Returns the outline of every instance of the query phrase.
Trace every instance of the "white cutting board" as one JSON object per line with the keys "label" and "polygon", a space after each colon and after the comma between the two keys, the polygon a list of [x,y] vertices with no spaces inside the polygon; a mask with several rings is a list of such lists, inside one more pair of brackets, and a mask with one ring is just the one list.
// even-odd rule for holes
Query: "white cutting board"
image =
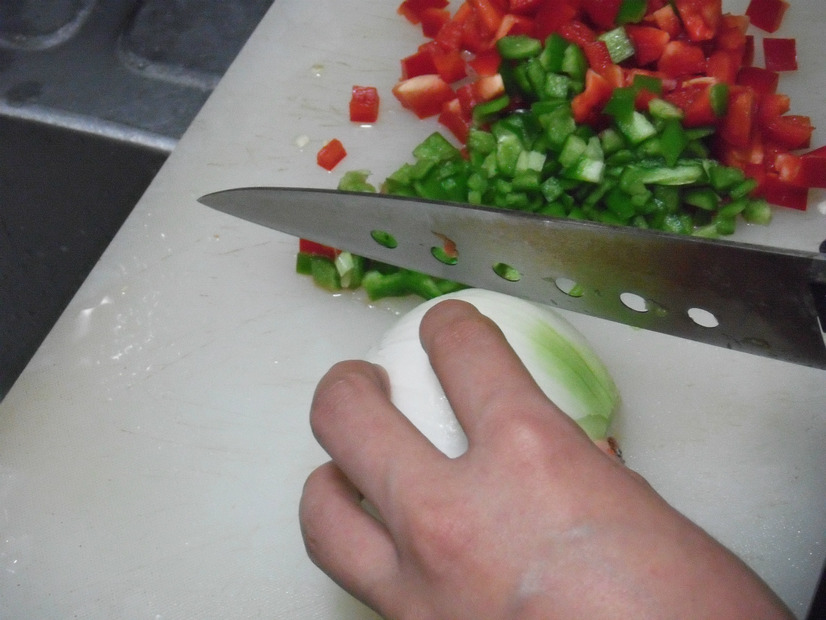
{"label": "white cutting board", "polygon": [[[295,512],[304,478],[325,456],[310,434],[306,413],[317,378],[337,359],[360,356],[414,299],[368,304],[360,294],[329,295],[293,273],[296,240],[208,210],[195,202],[197,195],[229,187],[260,184],[334,187],[344,169],[367,168],[377,182],[407,159],[412,147],[435,127],[402,111],[388,92],[399,74],[398,60],[422,42],[418,31],[395,14],[397,0],[278,0],[0,408],[0,618],[228,618],[254,617],[347,620],[374,616],[331,583],[305,557]],[[630,465],[646,476],[666,498],[743,556],[802,617],[808,607],[826,551],[826,372],[729,352],[580,316],[566,315],[591,339],[617,379],[625,401],[616,430]],[[807,70],[784,79],[783,89],[794,96],[795,111],[815,117],[817,145],[826,143],[822,30],[826,25],[821,0],[795,1],[783,31],[797,36],[800,60]],[[813,250],[826,236],[826,220],[820,195],[807,214],[784,213],[771,228],[745,230],[743,239]],[[348,89],[355,84],[379,86],[384,99],[378,124],[360,128],[347,122]],[[340,138],[351,153],[333,175],[315,166],[315,151],[332,136]],[[746,0],[728,6],[742,13]]]}

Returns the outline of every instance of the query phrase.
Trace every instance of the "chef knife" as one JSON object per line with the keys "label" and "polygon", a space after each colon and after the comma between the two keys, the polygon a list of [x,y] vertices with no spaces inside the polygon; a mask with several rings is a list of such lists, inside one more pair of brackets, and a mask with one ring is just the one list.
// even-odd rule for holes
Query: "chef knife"
{"label": "chef knife", "polygon": [[826,369],[826,255],[715,240],[512,211],[386,195],[285,187],[251,187],[217,191],[198,200],[212,208],[283,232],[346,250],[358,255],[473,286],[493,290],[641,328],[802,365]]}

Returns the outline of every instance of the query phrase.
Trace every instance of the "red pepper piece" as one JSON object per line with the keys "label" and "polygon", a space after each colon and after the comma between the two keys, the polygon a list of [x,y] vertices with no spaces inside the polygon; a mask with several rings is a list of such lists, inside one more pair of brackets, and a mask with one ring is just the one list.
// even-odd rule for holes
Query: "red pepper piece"
{"label": "red pepper piece", "polygon": [[330,172],[346,155],[346,151],[340,140],[334,138],[325,144],[317,153],[317,164]]}
{"label": "red pepper piece", "polygon": [[566,2],[546,2],[540,6],[535,15],[534,20],[534,36],[543,40],[552,33],[559,32],[560,28],[576,17],[578,13],[577,8]]}
{"label": "red pepper piece", "polygon": [[427,44],[425,44],[415,53],[402,59],[401,62],[401,78],[406,79],[420,75],[433,74],[438,72],[433,59],[433,54],[431,49],[427,48]]}
{"label": "red pepper piece", "polygon": [[785,12],[789,7],[788,3],[783,0],[751,0],[745,12],[753,25],[765,31],[772,33],[778,30]]}
{"label": "red pepper piece", "polygon": [[582,48],[588,62],[588,65],[600,74],[604,73],[607,68],[613,64],[608,48],[604,41],[597,40],[583,44]]}
{"label": "red pepper piece", "polygon": [[505,13],[493,0],[468,0],[479,20],[481,31],[489,35],[493,35],[498,30]]}
{"label": "red pepper piece", "polygon": [[737,78],[737,83],[741,85],[751,87],[758,93],[762,95],[775,93],[779,82],[779,73],[758,67],[751,67],[745,66],[739,70]]}
{"label": "red pepper piece", "polygon": [[756,110],[755,94],[753,90],[743,87],[733,86],[730,91],[728,111],[721,124],[720,131],[721,136],[728,144],[738,147],[746,147],[750,145]]}
{"label": "red pepper piece", "polygon": [[475,73],[480,76],[492,76],[498,73],[501,62],[501,57],[495,47],[490,50],[476,54],[474,58],[468,61],[468,65],[472,68]]}
{"label": "red pepper piece", "polygon": [[657,65],[658,69],[667,76],[676,78],[706,73],[706,58],[702,48],[689,42],[678,40],[680,41],[671,41],[666,45]]}
{"label": "red pepper piece", "polygon": [[397,9],[397,12],[405,17],[413,24],[419,24],[421,21],[421,16],[422,12],[430,8],[443,9],[448,6],[448,0],[404,0]]}
{"label": "red pepper piece", "polygon": [[299,251],[300,253],[323,257],[333,260],[339,255],[341,251],[332,247],[302,238],[299,238]]}
{"label": "red pepper piece", "polygon": [[805,148],[809,146],[814,128],[811,124],[810,118],[806,116],[796,115],[787,115],[778,117],[761,126],[761,130],[769,140],[781,146],[791,149]]}
{"label": "red pepper piece", "polygon": [[420,16],[422,31],[425,37],[432,38],[437,36],[442,27],[450,20],[451,16],[449,11],[445,9],[429,8],[421,12]]}
{"label": "red pepper piece", "polygon": [[577,123],[584,123],[592,121],[601,114],[602,110],[613,94],[614,87],[607,79],[592,69],[587,69],[586,74],[584,91],[573,98],[571,102],[571,106],[574,118]]}
{"label": "red pepper piece", "polygon": [[796,183],[806,187],[826,188],[826,148],[822,147],[811,152],[803,154],[800,158],[800,168],[798,177]]}
{"label": "red pepper piece", "polygon": [[582,47],[587,43],[592,42],[596,40],[596,33],[582,21],[573,19],[560,26],[558,33],[563,37],[570,42],[574,43]]}
{"label": "red pepper piece", "polygon": [[666,46],[671,39],[668,33],[658,28],[647,26],[627,25],[625,28],[626,32],[634,47],[636,61],[638,65],[643,66],[648,65],[659,60]]}
{"label": "red pepper piece", "polygon": [[404,107],[411,110],[420,118],[425,118],[439,114],[444,104],[454,98],[455,94],[448,83],[437,75],[421,75],[398,82],[393,88],[392,92]]}
{"label": "red pepper piece", "polygon": [[352,122],[365,123],[375,123],[379,115],[380,100],[378,92],[375,87],[353,86],[349,106],[350,119]]}
{"label": "red pepper piece", "polygon": [[767,173],[758,189],[757,194],[773,204],[787,207],[803,211],[806,210],[808,202],[808,188],[798,186],[782,181],[777,173]]}
{"label": "red pepper piece", "polygon": [[461,80],[467,76],[467,67],[463,56],[459,50],[452,50],[445,52],[438,52],[433,55],[433,60],[438,74],[446,83],[452,83]]}
{"label": "red pepper piece", "polygon": [[782,38],[773,38],[765,37],[763,41],[764,56],[766,69],[774,71],[789,71],[798,69],[797,61],[796,46],[796,39]]}
{"label": "red pepper piece", "polygon": [[510,0],[510,5],[509,7],[511,12],[519,15],[523,15],[532,17],[536,14],[543,2],[543,0]]}
{"label": "red pepper piece", "polygon": [[708,76],[731,85],[736,83],[740,66],[740,56],[737,52],[722,49],[718,49],[710,54],[707,61],[707,72]]}
{"label": "red pepper piece", "polygon": [[462,144],[466,143],[470,129],[472,126],[472,118],[470,114],[465,112],[458,98],[456,98],[445,103],[438,118],[438,122],[447,128]]}
{"label": "red pepper piece", "polygon": [[675,0],[675,5],[689,39],[693,41],[706,41],[714,38],[722,19],[722,5],[721,0]]}
{"label": "red pepper piece", "polygon": [[675,39],[682,33],[682,24],[676,12],[671,4],[666,4],[661,8],[651,13],[648,19],[653,22],[662,30],[668,33],[671,39]]}
{"label": "red pepper piece", "polygon": [[617,15],[623,0],[581,0],[581,8],[595,26],[603,30],[608,30],[614,27]]}

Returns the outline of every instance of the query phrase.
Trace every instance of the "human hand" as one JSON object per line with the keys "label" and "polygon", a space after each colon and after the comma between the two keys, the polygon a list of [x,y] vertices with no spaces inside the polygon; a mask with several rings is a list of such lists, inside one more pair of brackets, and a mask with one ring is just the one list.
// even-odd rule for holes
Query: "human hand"
{"label": "human hand", "polygon": [[[389,619],[673,618],[790,618],[778,598],[741,561],[669,505],[639,476],[594,445],[585,434],[540,391],[494,324],[465,302],[449,301],[436,305],[421,322],[421,341],[469,441],[468,452],[452,460],[441,453],[390,403],[386,375],[379,367],[357,361],[338,363],[318,384],[311,411],[312,431],[333,460],[310,475],[300,503],[300,520],[307,549],[311,559],[346,590]],[[364,498],[377,510],[378,519],[363,508]]]}

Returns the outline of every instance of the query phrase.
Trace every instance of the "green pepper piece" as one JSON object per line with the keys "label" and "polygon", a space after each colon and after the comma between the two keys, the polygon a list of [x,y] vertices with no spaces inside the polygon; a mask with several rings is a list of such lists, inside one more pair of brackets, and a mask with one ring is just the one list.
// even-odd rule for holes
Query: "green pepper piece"
{"label": "green pepper piece", "polygon": [[541,41],[526,35],[508,35],[499,39],[496,43],[497,50],[503,59],[512,60],[524,60],[539,55],[543,48]]}
{"label": "green pepper piece", "polygon": [[611,59],[613,63],[618,64],[634,56],[635,50],[633,45],[628,36],[624,27],[619,26],[598,36],[598,40],[602,41],[606,44]]}

